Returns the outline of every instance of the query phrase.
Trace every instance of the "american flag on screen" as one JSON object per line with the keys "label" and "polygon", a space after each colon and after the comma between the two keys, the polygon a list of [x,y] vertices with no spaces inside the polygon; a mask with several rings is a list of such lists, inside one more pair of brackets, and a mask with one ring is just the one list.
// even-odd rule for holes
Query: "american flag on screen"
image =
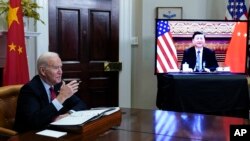
{"label": "american flag on screen", "polygon": [[245,0],[228,0],[228,3],[226,13],[225,19],[228,20],[245,20],[249,19],[247,17],[247,8],[245,4]]}
{"label": "american flag on screen", "polygon": [[171,36],[170,29],[168,22],[169,21],[160,20],[158,21],[157,22],[157,50],[156,61],[157,73],[163,73],[172,72],[178,70],[177,61],[177,56],[176,49]]}

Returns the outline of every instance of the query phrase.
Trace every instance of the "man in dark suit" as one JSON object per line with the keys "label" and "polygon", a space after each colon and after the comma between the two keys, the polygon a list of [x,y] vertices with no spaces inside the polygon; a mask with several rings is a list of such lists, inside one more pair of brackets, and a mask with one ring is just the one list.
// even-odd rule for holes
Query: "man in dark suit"
{"label": "man in dark suit", "polygon": [[45,128],[52,122],[68,115],[69,112],[87,109],[85,104],[74,94],[78,91],[79,82],[74,80],[66,84],[62,80],[62,63],[60,58],[57,53],[50,52],[46,52],[39,57],[37,61],[37,65],[38,73],[31,81],[26,84],[21,88],[17,103],[17,108],[14,129],[19,132],[24,132],[30,130],[40,129]]}
{"label": "man in dark suit", "polygon": [[194,46],[191,47],[185,50],[183,56],[182,64],[186,63],[190,66],[188,67],[193,69],[193,71],[203,72],[202,71],[210,72],[211,71],[215,71],[218,66],[217,60],[214,51],[206,47],[204,47],[205,45],[205,35],[201,32],[194,32],[193,36],[192,37],[192,42]]}

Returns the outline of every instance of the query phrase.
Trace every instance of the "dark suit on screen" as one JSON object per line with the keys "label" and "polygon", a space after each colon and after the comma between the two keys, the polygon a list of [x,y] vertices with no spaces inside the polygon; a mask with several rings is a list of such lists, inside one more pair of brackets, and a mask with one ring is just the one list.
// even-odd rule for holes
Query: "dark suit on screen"
{"label": "dark suit on screen", "polygon": [[[67,99],[63,104],[63,108],[58,111],[57,110],[53,104],[49,102],[48,96],[46,92],[45,88],[39,76],[37,75],[28,83],[23,86],[20,91],[20,94],[18,99],[16,115],[14,129],[19,132],[22,132],[35,129],[40,129],[44,128],[50,123],[54,120],[53,119],[59,115],[66,113],[70,110],[82,110],[86,109],[86,105],[76,96],[74,95]],[[58,92],[61,86],[61,84],[59,84],[54,86],[55,91]]]}
{"label": "dark suit on screen", "polygon": [[[205,63],[205,68],[211,69],[209,70],[211,71],[215,71],[218,66],[217,60],[215,54],[216,53],[212,50],[208,48],[204,47],[203,46],[202,62],[202,64]],[[183,56],[182,64],[186,63],[185,62],[189,64],[189,68],[190,68],[194,69],[196,65],[196,51],[194,46],[192,47],[191,47],[185,50]]]}

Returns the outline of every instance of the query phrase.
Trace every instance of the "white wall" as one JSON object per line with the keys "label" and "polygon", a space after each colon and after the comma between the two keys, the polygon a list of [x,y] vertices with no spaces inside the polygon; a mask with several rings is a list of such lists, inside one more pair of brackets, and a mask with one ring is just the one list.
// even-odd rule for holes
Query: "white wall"
{"label": "white wall", "polygon": [[119,61],[122,62],[122,71],[120,71],[119,76],[119,106],[122,107],[127,107],[127,108],[131,107],[131,60],[131,47],[130,49],[131,42],[131,38],[130,40],[131,34],[131,25],[132,21],[131,16],[132,12],[131,7],[132,9],[132,1],[135,1],[133,0],[120,0],[120,14],[119,19],[120,17],[119,28],[120,26],[119,31]]}
{"label": "white wall", "polygon": [[226,7],[227,3],[228,0],[207,0],[207,5],[206,3],[207,8],[207,12],[206,14],[208,19],[224,19],[226,11]]}
{"label": "white wall", "polygon": [[[44,22],[46,24],[43,24],[40,22],[37,23],[36,30],[37,32],[41,33],[36,39],[36,49],[34,53],[36,58],[37,59],[43,52],[47,52],[49,47],[49,36],[48,29],[49,31],[48,24],[48,0],[36,0],[39,5],[44,8],[38,9],[39,14],[40,12],[40,17]],[[37,71],[36,72],[37,74]]]}

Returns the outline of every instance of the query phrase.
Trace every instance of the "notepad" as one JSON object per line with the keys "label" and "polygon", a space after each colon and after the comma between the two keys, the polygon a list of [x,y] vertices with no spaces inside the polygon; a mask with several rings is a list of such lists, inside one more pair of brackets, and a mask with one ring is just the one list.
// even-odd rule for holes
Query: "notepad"
{"label": "notepad", "polygon": [[[112,107],[114,108],[110,107],[111,109],[105,112],[104,115],[109,115],[116,112],[120,110],[120,107]],[[107,107],[102,107],[104,108],[100,107],[96,107],[98,108],[93,108],[90,110],[101,109],[105,109],[106,108],[107,110]]]}
{"label": "notepad", "polygon": [[44,129],[46,130],[43,130],[39,132],[38,132],[35,134],[46,136],[57,138],[58,138],[67,134],[67,132],[56,131],[54,130]]}
{"label": "notepad", "polygon": [[70,115],[59,120],[51,123],[51,125],[80,125],[86,123],[86,122],[94,120],[99,118],[105,115],[106,114],[111,114],[113,111],[113,113],[119,110],[121,108],[117,107],[111,107],[107,108],[101,108],[88,110],[78,111],[71,114]]}

